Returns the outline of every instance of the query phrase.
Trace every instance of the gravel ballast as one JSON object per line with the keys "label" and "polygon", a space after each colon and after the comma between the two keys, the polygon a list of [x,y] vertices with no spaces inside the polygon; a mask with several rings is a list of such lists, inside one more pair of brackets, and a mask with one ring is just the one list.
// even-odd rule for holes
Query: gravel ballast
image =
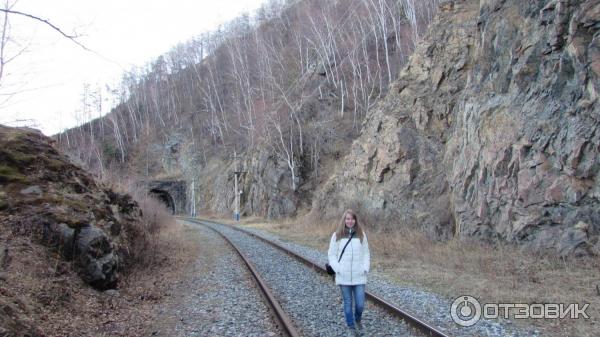
{"label": "gravel ballast", "polygon": [[[253,264],[271,289],[281,305],[291,318],[301,334],[305,336],[344,336],[347,332],[343,314],[340,290],[334,283],[332,278],[318,273],[279,250],[251,236],[222,225],[211,224],[211,226],[225,235],[232,241]],[[394,317],[385,311],[367,302],[363,316],[364,336],[419,336],[419,334],[401,320]]]}
{"label": "gravel ballast", "polygon": [[195,226],[199,232],[201,252],[196,261],[193,270],[188,278],[180,281],[177,287],[178,296],[174,296],[168,304],[159,309],[158,322],[152,322],[156,327],[153,332],[153,336],[177,337],[215,336],[264,337],[282,336],[270,310],[265,303],[259,290],[252,276],[239,256],[225,240],[212,230],[201,226]]}

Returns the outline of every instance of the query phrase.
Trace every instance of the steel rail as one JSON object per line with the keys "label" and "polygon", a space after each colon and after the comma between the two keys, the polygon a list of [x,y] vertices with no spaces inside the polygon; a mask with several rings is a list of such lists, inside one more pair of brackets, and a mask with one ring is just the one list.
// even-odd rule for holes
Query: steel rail
{"label": "steel rail", "polygon": [[227,243],[235,250],[244,262],[250,271],[262,292],[263,295],[273,311],[278,321],[278,324],[286,336],[293,337],[300,337],[300,335],[297,331],[290,317],[285,312],[274,296],[270,289],[266,284],[256,269],[253,265],[238,248],[236,245],[223,234],[217,230],[199,221],[195,221],[189,218],[180,218],[182,219],[202,225],[214,231],[224,238]]}
{"label": "steel rail", "polygon": [[[377,295],[367,290],[365,292],[367,298],[393,315],[402,319],[425,335],[432,337],[451,337],[435,327],[427,323],[413,314],[401,309]],[[319,263],[295,253],[277,243],[264,238],[242,228],[230,225],[215,222],[207,220],[202,220],[182,217],[181,219],[192,222],[202,224],[203,222],[226,226],[249,235],[269,244],[279,249],[289,255],[299,260],[308,266],[324,274],[327,274],[325,267]]]}

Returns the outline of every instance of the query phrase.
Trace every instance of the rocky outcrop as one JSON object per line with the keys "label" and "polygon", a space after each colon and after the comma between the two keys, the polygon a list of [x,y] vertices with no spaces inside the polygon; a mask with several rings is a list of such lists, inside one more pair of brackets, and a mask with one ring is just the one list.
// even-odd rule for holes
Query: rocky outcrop
{"label": "rocky outcrop", "polygon": [[456,4],[452,3],[443,6],[427,35],[417,48],[386,99],[366,117],[361,135],[352,145],[351,153],[346,157],[315,199],[312,207],[329,217],[335,215],[348,206],[360,208],[368,211],[370,217],[377,217],[393,226],[400,225],[415,225],[442,236],[452,235],[454,228],[454,218],[449,207],[450,199],[448,182],[446,177],[447,167],[444,162],[445,144],[451,135],[450,126],[453,122],[459,95],[467,84],[468,70],[471,66],[476,38],[477,5],[474,1]]}
{"label": "rocky outcrop", "polygon": [[84,281],[98,289],[114,288],[119,280],[119,272],[127,258],[132,232],[127,230],[133,224],[140,220],[141,213],[137,205],[129,196],[116,193],[109,189],[100,185],[88,174],[78,167],[70,163],[67,158],[54,148],[50,139],[33,130],[11,128],[0,126],[0,231],[14,235],[26,235],[34,238],[39,242],[55,249],[67,260],[72,260],[77,271]]}
{"label": "rocky outcrop", "polygon": [[369,213],[395,225],[419,227],[437,237],[459,236],[492,240],[501,239],[524,244],[537,249],[553,249],[565,255],[589,254],[597,244],[600,231],[598,156],[600,141],[598,131],[600,108],[598,101],[600,66],[600,0],[547,1],[529,2],[512,0],[443,1],[438,15],[387,98],[366,118],[361,136],[354,142],[350,153],[315,199],[313,207],[330,216],[350,205],[357,205]]}

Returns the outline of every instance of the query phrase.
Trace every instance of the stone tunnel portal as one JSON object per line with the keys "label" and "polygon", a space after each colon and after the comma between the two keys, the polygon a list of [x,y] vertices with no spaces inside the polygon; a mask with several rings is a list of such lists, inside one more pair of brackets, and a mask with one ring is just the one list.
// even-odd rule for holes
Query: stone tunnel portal
{"label": "stone tunnel portal", "polygon": [[179,180],[153,180],[151,181],[139,181],[138,185],[150,195],[153,196],[165,204],[168,209],[174,214],[187,214],[187,206],[188,204],[186,199],[187,189],[185,181]]}
{"label": "stone tunnel portal", "polygon": [[175,203],[173,198],[167,191],[158,189],[151,189],[150,191],[150,195],[151,195],[160,201],[164,203],[168,210],[170,210],[172,214],[175,214]]}

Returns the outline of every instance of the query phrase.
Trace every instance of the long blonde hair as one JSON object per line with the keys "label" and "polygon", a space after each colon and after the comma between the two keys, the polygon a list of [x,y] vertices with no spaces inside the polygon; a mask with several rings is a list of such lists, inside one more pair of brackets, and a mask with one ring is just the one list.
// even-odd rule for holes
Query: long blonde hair
{"label": "long blonde hair", "polygon": [[349,214],[353,217],[355,221],[354,229],[356,232],[356,237],[360,238],[361,243],[363,239],[365,234],[363,229],[362,227],[362,223],[363,222],[359,221],[358,217],[354,211],[350,209],[347,209],[343,214],[340,222],[338,226],[337,227],[335,234],[336,234],[336,240],[338,241],[343,237],[346,226],[345,225],[345,218],[347,214]]}

